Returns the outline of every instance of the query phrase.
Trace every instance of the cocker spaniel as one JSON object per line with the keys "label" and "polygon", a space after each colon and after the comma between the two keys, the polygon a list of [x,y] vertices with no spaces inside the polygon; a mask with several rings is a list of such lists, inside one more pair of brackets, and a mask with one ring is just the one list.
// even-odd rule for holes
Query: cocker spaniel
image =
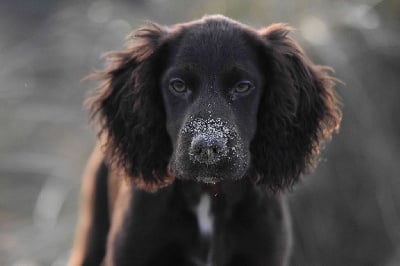
{"label": "cocker spaniel", "polygon": [[197,20],[168,27],[151,23],[131,34],[125,49],[107,54],[108,62],[105,69],[92,75],[102,82],[88,102],[92,120],[99,126],[99,140],[88,166],[83,185],[83,200],[75,244],[69,265],[90,265],[179,266],[183,265],[244,266],[287,265],[291,246],[290,222],[283,191],[298,181],[300,175],[315,168],[322,144],[339,128],[341,117],[340,105],[334,89],[336,80],[328,74],[329,68],[313,64],[289,34],[293,29],[283,24],[277,24],[258,30],[220,15],[213,15]]}

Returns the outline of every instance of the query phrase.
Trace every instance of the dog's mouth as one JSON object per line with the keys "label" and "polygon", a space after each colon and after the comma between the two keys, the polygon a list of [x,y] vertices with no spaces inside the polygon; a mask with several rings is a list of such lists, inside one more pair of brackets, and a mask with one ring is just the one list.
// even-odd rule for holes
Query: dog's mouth
{"label": "dog's mouth", "polygon": [[195,181],[202,182],[208,184],[215,184],[223,180],[220,180],[222,179],[214,176],[213,176],[199,176],[195,178],[197,180]]}
{"label": "dog's mouth", "polygon": [[219,164],[210,165],[194,162],[189,159],[185,156],[186,158],[182,158],[178,156],[172,164],[171,163],[173,173],[178,179],[187,180],[195,180],[198,182],[206,184],[216,184],[225,180],[238,180],[242,178],[245,174],[247,170],[248,166],[248,161],[235,161],[231,162],[222,160],[217,163]]}
{"label": "dog's mouth", "polygon": [[189,160],[183,161],[178,161],[172,164],[172,170],[177,179],[186,180],[194,180],[200,183],[209,184],[211,185],[216,184],[224,180],[233,178],[236,179],[240,178],[236,176],[234,169],[231,167],[216,168],[216,166],[212,166],[202,165],[195,163]]}

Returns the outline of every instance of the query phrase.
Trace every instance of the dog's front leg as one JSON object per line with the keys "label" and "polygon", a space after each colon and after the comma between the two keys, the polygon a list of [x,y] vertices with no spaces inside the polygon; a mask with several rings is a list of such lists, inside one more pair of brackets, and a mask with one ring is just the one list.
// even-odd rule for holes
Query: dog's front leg
{"label": "dog's front leg", "polygon": [[175,182],[175,184],[161,189],[155,193],[150,193],[128,187],[121,192],[116,203],[118,207],[112,220],[112,225],[108,243],[106,265],[110,265],[121,266],[125,265],[146,266],[163,266],[167,265],[182,266],[194,265],[192,262],[199,236],[196,217],[191,209],[191,203],[189,199],[183,195],[182,190],[186,189],[185,185]]}
{"label": "dog's front leg", "polygon": [[213,211],[215,219],[215,234],[213,240],[211,255],[212,266],[282,266],[287,265],[291,246],[291,232],[289,216],[284,198],[279,195],[269,195],[257,187],[243,181],[244,182],[228,183],[221,186],[221,193],[213,199]]}

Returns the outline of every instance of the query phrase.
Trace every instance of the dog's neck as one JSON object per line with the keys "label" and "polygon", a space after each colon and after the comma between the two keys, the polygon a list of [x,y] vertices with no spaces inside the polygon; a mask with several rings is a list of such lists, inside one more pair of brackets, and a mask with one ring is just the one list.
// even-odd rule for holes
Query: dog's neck
{"label": "dog's neck", "polygon": [[209,184],[203,184],[202,186],[202,190],[210,196],[210,198],[212,198],[217,197],[220,192],[220,184],[218,183],[211,183]]}

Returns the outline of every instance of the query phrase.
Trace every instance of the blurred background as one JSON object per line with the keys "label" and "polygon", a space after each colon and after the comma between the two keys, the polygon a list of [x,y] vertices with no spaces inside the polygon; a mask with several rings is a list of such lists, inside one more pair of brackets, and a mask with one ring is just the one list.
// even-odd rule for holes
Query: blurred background
{"label": "blurred background", "polygon": [[298,266],[376,265],[391,266],[400,265],[400,95],[400,0],[303,0],[293,1],[269,0],[234,1],[212,0],[192,2],[181,0],[118,0],[114,1],[2,0],[0,4],[0,265],[23,266],[50,265],[65,265],[71,246],[79,201],[80,176],[95,140],[95,133],[87,124],[87,114],[82,105],[85,94],[94,84],[80,83],[81,78],[104,64],[100,56],[105,51],[122,48],[125,35],[149,19],[166,25],[199,18],[205,14],[221,13],[256,27],[261,27],[274,22],[286,22],[298,29],[294,34],[315,63],[332,66],[336,71],[336,76],[346,84],[337,87],[344,101],[344,117],[340,134],[336,135],[324,153],[322,161],[315,173],[306,177],[290,194],[290,206],[292,210],[295,242],[292,264]]}

